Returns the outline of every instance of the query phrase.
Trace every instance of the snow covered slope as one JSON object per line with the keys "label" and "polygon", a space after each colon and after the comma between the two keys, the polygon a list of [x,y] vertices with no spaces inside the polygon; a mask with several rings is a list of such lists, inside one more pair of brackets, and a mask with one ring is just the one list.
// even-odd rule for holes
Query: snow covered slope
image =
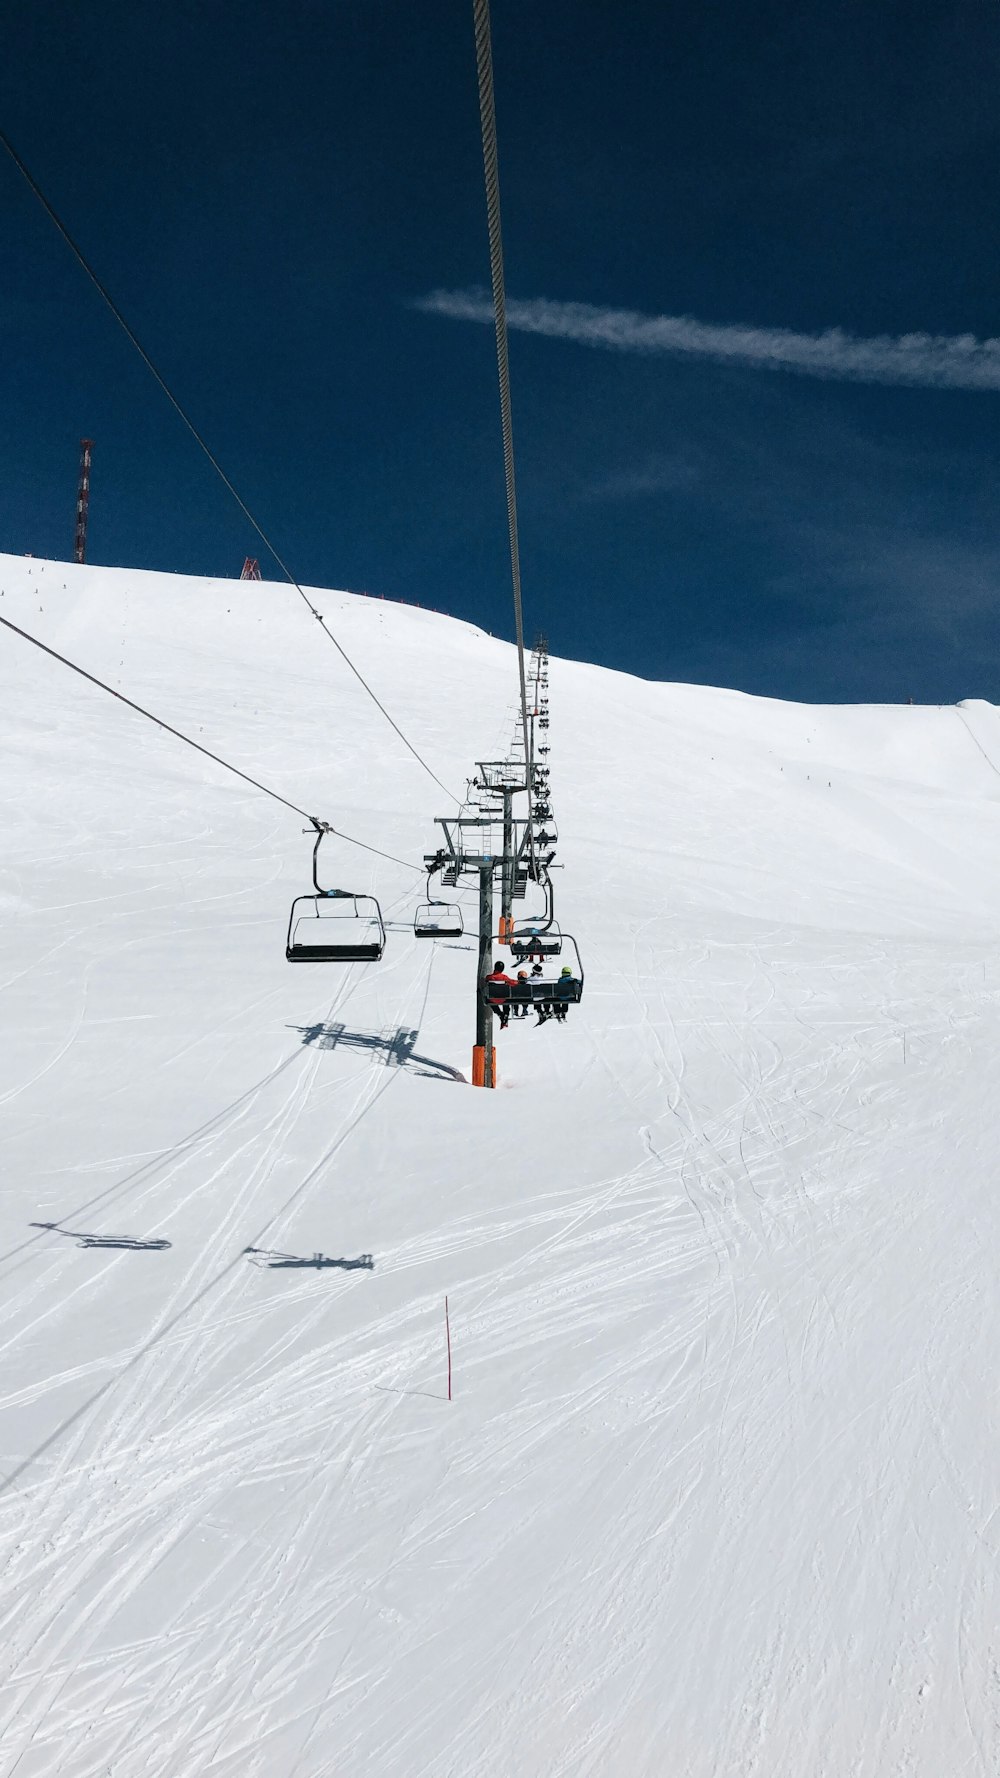
{"label": "snow covered slope", "polygon": [[[551,670],[553,790],[561,837],[560,911],[586,959],[587,998],[566,1025],[504,1032],[497,1093],[467,1088],[474,1015],[471,943],[416,944],[408,932],[420,880],[401,866],[344,848],[337,879],[379,892],[391,926],[383,964],[291,970],[282,957],[289,901],[308,884],[310,844],[298,820],[0,629],[2,1186],[0,1197],[0,1776],[322,1778],[945,1778],[1000,1769],[1000,1409],[997,1404],[1000,721],[994,707],[818,709],[639,680],[556,659]],[[401,859],[419,860],[448,801],[412,760],[290,590],[2,558],[0,610],[298,803]],[[404,729],[451,788],[510,736],[516,665],[509,646],[434,613],[325,592],[318,604]],[[444,1293],[452,1318],[456,1399],[444,1400]]]}

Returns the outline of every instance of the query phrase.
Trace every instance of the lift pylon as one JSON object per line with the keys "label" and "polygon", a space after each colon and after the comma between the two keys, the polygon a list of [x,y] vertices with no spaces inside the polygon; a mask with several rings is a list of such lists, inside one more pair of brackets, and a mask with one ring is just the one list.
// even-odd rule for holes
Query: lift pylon
{"label": "lift pylon", "polygon": [[[516,933],[514,903],[523,899],[529,882],[544,883],[556,835],[539,826],[531,805],[540,788],[532,760],[479,761],[463,813],[436,820],[444,841],[435,853],[424,856],[429,873],[440,872],[442,885],[453,889],[465,879],[479,880],[479,938],[476,995],[476,1031],[472,1062],[473,1085],[493,1087],[496,1083],[496,1065],[493,1038],[493,1012],[486,994],[496,945],[511,945]],[[524,816],[514,815],[514,797],[526,794],[529,806]],[[495,886],[500,888],[499,926],[494,924]],[[544,850],[539,845],[539,832],[546,834]]]}
{"label": "lift pylon", "polygon": [[496,1063],[493,1039],[493,1011],[486,997],[486,982],[492,968],[493,932],[493,884],[494,864],[491,858],[480,865],[480,898],[476,1038],[472,1060],[472,1085],[492,1088],[496,1086]]}

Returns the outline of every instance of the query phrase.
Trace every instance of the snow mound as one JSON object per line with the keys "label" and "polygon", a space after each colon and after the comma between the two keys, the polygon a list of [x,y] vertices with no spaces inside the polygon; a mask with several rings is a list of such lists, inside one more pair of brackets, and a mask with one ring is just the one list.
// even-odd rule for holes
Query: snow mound
{"label": "snow mound", "polygon": [[[450,804],[399,741],[290,588],[0,558],[0,612],[296,803],[402,862],[339,847],[338,880],[381,897],[390,937],[381,965],[288,970],[282,953],[290,899],[308,886],[310,842],[298,819],[0,628],[4,841],[0,863],[3,1154],[0,1562],[0,1773],[233,1778],[721,1778],[877,1778],[996,1771],[997,1409],[987,1383],[1000,1334],[996,1211],[1000,722],[993,706],[808,708],[552,661],[552,786],[560,830],[558,911],[587,965],[586,999],[566,1022],[502,1033],[497,1093],[467,1087],[474,1022],[473,941],[413,942],[418,866]],[[441,614],[332,591],[312,595],[354,661],[438,776],[460,795],[476,760],[504,753],[513,727],[514,650]],[[451,1313],[456,1398],[445,1400],[444,1294]]]}

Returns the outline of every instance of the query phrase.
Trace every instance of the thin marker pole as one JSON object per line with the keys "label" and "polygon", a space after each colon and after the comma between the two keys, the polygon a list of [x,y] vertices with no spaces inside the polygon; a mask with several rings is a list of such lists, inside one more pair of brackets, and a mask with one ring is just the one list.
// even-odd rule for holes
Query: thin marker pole
{"label": "thin marker pole", "polygon": [[446,1294],[445,1299],[445,1311],[447,1358],[447,1397],[450,1403],[452,1399],[452,1362],[450,1332],[450,1324],[448,1304],[448,1298]]}

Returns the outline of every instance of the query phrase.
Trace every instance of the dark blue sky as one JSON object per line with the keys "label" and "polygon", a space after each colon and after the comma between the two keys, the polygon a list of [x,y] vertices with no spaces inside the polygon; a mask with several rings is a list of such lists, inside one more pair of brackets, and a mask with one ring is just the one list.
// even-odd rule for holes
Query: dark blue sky
{"label": "dark blue sky", "polygon": [[[470,0],[212,0],[107,0],[98,8],[37,0],[4,16],[2,123],[299,578],[430,604],[510,634],[509,575],[492,335],[486,327],[415,307],[431,290],[468,290],[488,277]],[[492,0],[508,294],[802,334],[996,336],[1000,330],[1000,9],[995,0],[664,7],[661,0]],[[511,355],[527,627],[546,627],[554,650],[659,677],[715,682],[783,697],[936,701],[999,695],[998,388],[923,387],[800,375],[689,353],[605,349],[514,331]],[[90,559],[210,574],[238,572],[252,535],[7,160],[0,164],[0,548],[57,556],[70,554],[79,436],[95,438]]]}

